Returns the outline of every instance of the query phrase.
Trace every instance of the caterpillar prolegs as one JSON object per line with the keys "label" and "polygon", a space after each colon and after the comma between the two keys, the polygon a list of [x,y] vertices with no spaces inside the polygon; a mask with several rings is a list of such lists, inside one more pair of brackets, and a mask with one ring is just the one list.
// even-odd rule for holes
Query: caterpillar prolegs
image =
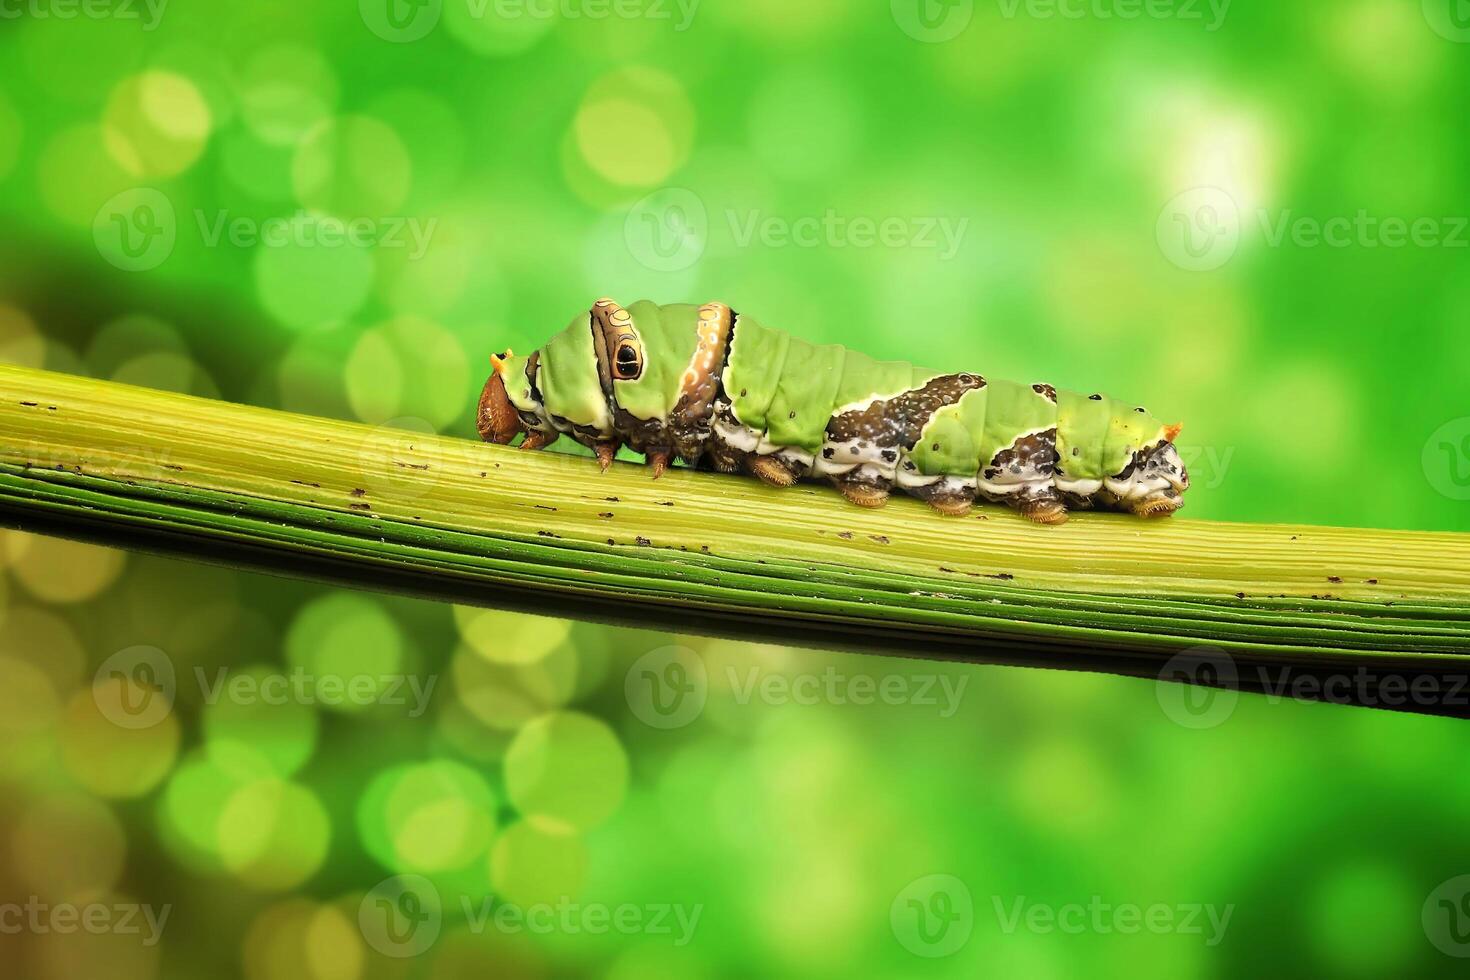
{"label": "caterpillar prolegs", "polygon": [[723,472],[746,472],[780,488],[804,478],[829,479],[853,504],[880,507],[895,486],[948,515],[964,514],[977,498],[1010,505],[1032,520],[1049,525],[1064,522],[1069,509],[1101,508],[1154,517],[1177,511],[1190,481],[1173,442],[1181,426],[1162,424],[1143,408],[1098,394],[1079,394],[1042,383],[1020,384],[968,372],[945,373],[873,358],[841,347],[809,344],[719,304],[661,306],[645,300],[626,308],[603,298],[530,357],[494,356],[476,420],[482,439],[506,445],[525,432],[523,448],[539,450],[565,434],[593,449],[605,471],[623,444],[644,455],[658,477],[676,457]]}

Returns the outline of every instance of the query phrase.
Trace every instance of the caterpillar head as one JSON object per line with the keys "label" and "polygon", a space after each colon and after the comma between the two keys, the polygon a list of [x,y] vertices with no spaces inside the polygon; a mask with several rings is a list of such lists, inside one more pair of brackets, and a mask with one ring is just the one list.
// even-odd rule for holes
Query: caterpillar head
{"label": "caterpillar head", "polygon": [[1189,475],[1174,443],[1181,429],[1179,425],[1165,426],[1163,440],[1144,450],[1139,457],[1133,481],[1133,491],[1125,500],[1128,509],[1143,517],[1167,516],[1183,506],[1183,493],[1189,489]]}
{"label": "caterpillar head", "polygon": [[482,391],[476,419],[478,432],[484,441],[502,445],[511,443],[520,433],[527,431],[518,412],[508,394],[504,377],[513,358],[513,353],[508,350],[504,356],[491,356],[493,370]]}

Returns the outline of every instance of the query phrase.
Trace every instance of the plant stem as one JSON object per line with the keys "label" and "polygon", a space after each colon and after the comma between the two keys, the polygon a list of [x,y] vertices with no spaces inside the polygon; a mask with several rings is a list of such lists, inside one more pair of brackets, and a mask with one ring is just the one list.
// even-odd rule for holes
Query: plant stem
{"label": "plant stem", "polygon": [[1133,518],[1081,513],[1061,528],[1035,527],[1002,508],[983,507],[962,519],[944,519],[916,501],[895,500],[879,512],[855,508],[819,484],[774,491],[750,479],[674,470],[655,483],[643,466],[617,464],[605,475],[588,459],[290,414],[22,368],[0,366],[0,510],[16,526],[446,599],[651,626],[910,655],[1104,670],[1152,676],[1172,654],[1209,644],[1239,663],[1296,665],[1302,670],[1357,668],[1441,674],[1470,664],[1470,535]]}

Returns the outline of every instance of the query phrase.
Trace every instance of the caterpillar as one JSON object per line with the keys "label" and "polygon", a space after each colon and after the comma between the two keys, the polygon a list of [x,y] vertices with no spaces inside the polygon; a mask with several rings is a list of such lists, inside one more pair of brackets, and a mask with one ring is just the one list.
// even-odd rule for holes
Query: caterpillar
{"label": "caterpillar", "polygon": [[945,373],[875,358],[836,345],[818,346],[770,327],[721,303],[660,305],[644,300],[626,308],[605,297],[530,356],[495,355],[477,409],[477,430],[488,443],[509,444],[524,432],[523,449],[540,450],[565,435],[592,449],[605,472],[622,445],[644,455],[656,480],[676,458],[725,473],[746,472],[775,487],[789,487],[802,478],[828,479],[854,505],[881,507],[894,487],[923,500],[944,515],[964,515],[977,499],[1008,505],[1039,524],[1062,524],[1071,510],[1097,508],[1157,518],[1180,509],[1190,479],[1174,443],[1182,426],[1162,424],[1143,408],[1096,393],[1082,394],[1043,383],[1019,384],[969,372]]}

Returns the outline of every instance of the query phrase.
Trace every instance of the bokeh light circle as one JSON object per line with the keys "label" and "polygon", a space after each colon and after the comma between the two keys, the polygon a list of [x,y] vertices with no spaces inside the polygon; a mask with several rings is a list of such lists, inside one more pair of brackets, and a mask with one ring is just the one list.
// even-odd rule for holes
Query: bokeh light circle
{"label": "bokeh light circle", "polygon": [[495,841],[490,858],[490,877],[495,891],[503,900],[525,907],[541,903],[554,904],[563,899],[575,899],[583,887],[589,862],[589,852],[581,838],[566,831],[549,829],[522,820],[504,830]]}
{"label": "bokeh light circle", "polygon": [[96,795],[111,798],[134,798],[149,792],[166,777],[173,764],[180,743],[180,726],[174,714],[166,714],[156,724],[140,728],[120,727],[111,720],[112,711],[104,712],[103,705],[135,704],[150,697],[151,692],[122,677],[96,681],[91,689],[75,692],[67,705],[61,724],[60,738],[61,756],[65,768],[77,782]]}
{"label": "bokeh light circle", "polygon": [[344,910],[333,904],[323,904],[303,898],[291,898],[264,908],[252,921],[242,943],[242,967],[245,980],[358,980],[364,976],[365,952],[357,926]]}
{"label": "bokeh light circle", "polygon": [[348,218],[367,218],[380,222],[395,215],[407,198],[412,179],[412,168],[409,155],[397,133],[382,121],[365,115],[351,115],[321,122],[308,131],[297,148],[292,165],[292,181],[296,199],[306,207]]}
{"label": "bokeh light circle", "polygon": [[22,812],[15,826],[10,852],[13,870],[36,892],[62,900],[83,898],[113,888],[121,876],[126,849],[126,840],[122,825],[107,804],[79,793],[60,793],[36,799]]}
{"label": "bokeh light circle", "polygon": [[498,9],[488,9],[468,0],[451,0],[443,7],[443,24],[450,35],[471,52],[488,57],[504,57],[522,52],[530,48],[554,26],[554,16],[537,16],[534,11],[546,11],[545,7],[531,3],[510,6],[513,16],[501,16]]}
{"label": "bokeh light circle", "polygon": [[6,304],[0,304],[0,362],[28,367],[41,367],[45,359],[46,340],[37,329],[33,318],[22,309]]}
{"label": "bokeh light circle", "polygon": [[585,831],[600,825],[619,809],[628,789],[629,769],[627,755],[615,732],[603,721],[577,712],[557,712],[537,718],[523,727],[507,750],[504,767],[507,791],[511,800],[529,822],[548,829]]}
{"label": "bokeh light circle", "polygon": [[379,424],[407,415],[425,419],[435,429],[445,428],[466,410],[465,392],[471,385],[467,355],[456,337],[438,324],[415,316],[402,316],[362,332],[344,368],[348,398],[355,414],[366,423]]}
{"label": "bokeh light circle", "polygon": [[329,593],[312,600],[295,615],[286,639],[287,661],[305,675],[306,696],[321,708],[348,713],[361,712],[375,705],[391,685],[396,688],[404,667],[404,640],[397,622],[379,603],[368,597],[349,593]]}
{"label": "bokeh light circle", "polygon": [[10,571],[27,591],[38,599],[59,604],[77,603],[92,599],[106,590],[116,581],[125,563],[125,554],[120,550],[57,538],[16,531],[8,531],[3,533],[3,548]]}
{"label": "bokeh light circle", "polygon": [[374,263],[369,247],[346,238],[342,220],[318,214],[298,214],[265,227],[254,257],[255,288],[264,307],[281,323],[296,330],[335,326],[353,315],[368,297],[374,274]]}
{"label": "bokeh light circle", "polygon": [[615,69],[592,84],[579,109],[572,126],[580,152],[592,170],[613,183],[624,187],[651,187],[663,182],[687,160],[694,137],[695,113],[681,84],[670,75],[645,67]]}
{"label": "bokeh light circle", "polygon": [[534,663],[517,665],[492,662],[466,647],[456,653],[452,665],[455,693],[461,704],[481,723],[496,731],[514,731],[551,709],[566,704],[575,693],[578,673],[578,658],[570,645],[563,645]]}
{"label": "bokeh light circle", "polygon": [[170,71],[149,70],[124,79],[113,89],[103,113],[103,135],[108,151],[126,172],[137,178],[163,178],[175,176],[187,169],[200,157],[210,133],[212,124],[209,108],[199,90],[189,79]]}
{"label": "bokeh light circle", "polygon": [[36,165],[36,174],[41,200],[60,221],[78,228],[93,227],[104,204],[136,183],[107,153],[102,130],[97,124],[84,123],[56,132],[41,149]]}
{"label": "bokeh light circle", "polygon": [[204,706],[202,717],[203,734],[210,751],[226,757],[247,750],[259,756],[276,776],[285,777],[294,774],[309,760],[315,750],[319,726],[318,717],[311,707],[302,702],[298,688],[291,677],[264,665],[255,665],[212,676],[212,702]]}
{"label": "bokeh light circle", "polygon": [[438,760],[418,764],[398,766],[378,774],[361,797],[357,810],[358,831],[368,852],[388,870],[432,875],[466,868],[484,856],[494,833],[497,801],[487,781],[474,770],[454,761]]}
{"label": "bokeh light circle", "polygon": [[278,780],[258,780],[235,789],[226,802],[216,827],[222,863],[240,880],[260,890],[290,890],[314,875],[325,859],[330,839],[330,824],[324,808],[313,791],[301,785]]}
{"label": "bokeh light circle", "polygon": [[566,642],[571,632],[572,624],[567,620],[465,606],[453,606],[455,624],[463,641],[484,659],[493,663],[520,665],[535,663]]}
{"label": "bokeh light circle", "polygon": [[332,68],[320,52],[310,47],[282,43],[256,52],[244,66],[238,82],[237,95],[242,118],[253,133],[266,144],[277,146],[293,146],[315,127],[330,116],[339,101],[339,86]]}

